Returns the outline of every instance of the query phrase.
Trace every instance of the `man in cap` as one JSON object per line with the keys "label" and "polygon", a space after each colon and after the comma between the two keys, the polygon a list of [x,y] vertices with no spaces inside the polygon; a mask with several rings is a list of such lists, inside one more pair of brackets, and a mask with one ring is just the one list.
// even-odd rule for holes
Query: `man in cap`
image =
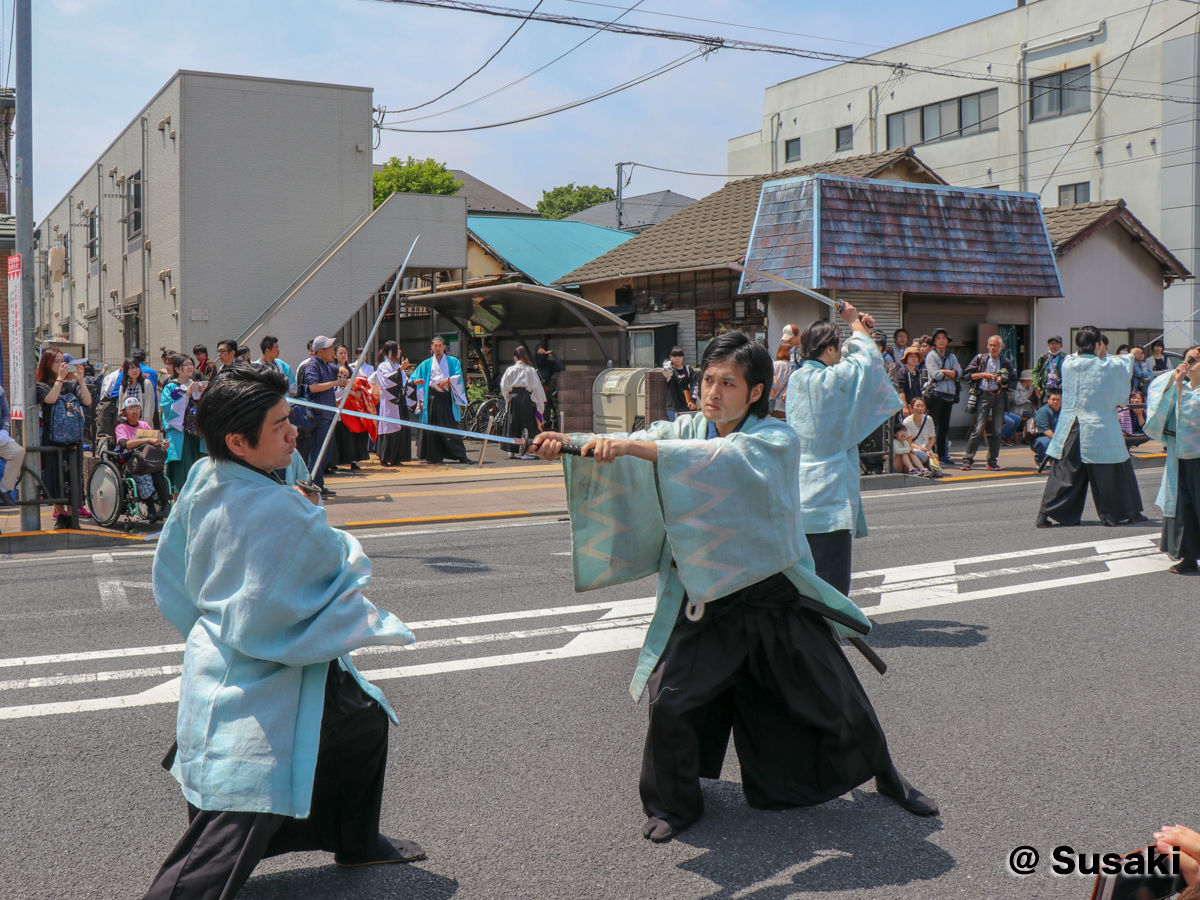
{"label": "man in cap", "polygon": [[955,355],[948,349],[951,339],[946,329],[940,328],[933,332],[933,348],[925,357],[926,380],[936,382],[928,399],[928,412],[933,420],[937,435],[935,446],[939,462],[945,466],[952,463],[948,453],[947,438],[952,410],[959,398],[958,380],[963,374]]}
{"label": "man in cap", "polygon": [[1063,343],[1061,336],[1052,334],[1047,341],[1048,352],[1041,355],[1036,362],[1032,374],[1032,384],[1035,396],[1041,399],[1046,390],[1052,387],[1061,389],[1062,385],[1061,374],[1061,369],[1065,354],[1062,349]]}
{"label": "man in cap", "polygon": [[[313,402],[332,407],[337,405],[335,389],[346,385],[349,380],[339,377],[337,367],[332,365],[335,353],[335,341],[328,336],[320,335],[313,339],[313,357],[304,370],[304,378],[309,398]],[[316,411],[320,418],[311,436],[307,465],[313,481],[320,489],[322,497],[336,496],[334,492],[324,487],[324,470],[328,455],[322,453],[326,443],[325,438],[333,423],[335,414],[331,411]]]}

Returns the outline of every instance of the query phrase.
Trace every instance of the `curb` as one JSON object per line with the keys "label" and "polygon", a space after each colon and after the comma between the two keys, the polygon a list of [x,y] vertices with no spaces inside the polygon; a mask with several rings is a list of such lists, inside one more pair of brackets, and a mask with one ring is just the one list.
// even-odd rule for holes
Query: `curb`
{"label": "curb", "polygon": [[[862,476],[860,480],[860,492],[906,488],[943,484],[955,484],[1003,479],[1046,477],[1049,466],[1040,473],[1036,471],[984,472],[974,475],[951,476],[936,479],[899,473],[880,475]],[[1142,456],[1130,456],[1134,470],[1160,468],[1165,464],[1166,453]]]}
{"label": "curb", "polygon": [[121,546],[126,546],[131,542],[155,544],[158,533],[146,536],[67,529],[24,532],[0,534],[0,555],[14,555],[24,553],[41,553],[72,549],[91,549]]}

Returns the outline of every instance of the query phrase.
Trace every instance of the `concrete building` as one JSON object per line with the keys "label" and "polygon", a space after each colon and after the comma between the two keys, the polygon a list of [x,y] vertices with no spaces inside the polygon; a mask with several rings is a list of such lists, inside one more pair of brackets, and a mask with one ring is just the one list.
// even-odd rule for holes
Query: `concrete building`
{"label": "concrete building", "polygon": [[[877,53],[871,59],[905,64],[903,69],[855,64],[838,65],[766,88],[760,129],[728,142],[728,171],[733,179],[860,154],[916,145],[922,159],[951,184],[1039,193],[1044,208],[1123,198],[1182,264],[1195,271],[1200,228],[1198,77],[1200,73],[1200,20],[1192,3],[1146,3],[1140,0],[1015,0],[1014,9]],[[1194,282],[1177,282],[1164,294],[1163,317],[1179,322],[1199,306]],[[1194,342],[1200,333],[1200,322],[1187,325]],[[1187,340],[1176,328],[1172,339],[1177,347]]]}
{"label": "concrete building", "polygon": [[147,348],[154,364],[160,347],[185,350],[204,342],[215,357],[215,344],[225,337],[255,343],[264,332],[279,336],[286,359],[303,359],[305,341],[320,332],[333,334],[359,311],[396,269],[416,233],[422,236],[411,265],[422,271],[456,269],[465,266],[465,202],[462,198],[396,195],[373,212],[370,88],[182,71],[172,77],[51,210],[35,231],[38,338],[58,336],[84,344],[93,361],[117,362],[136,346]]}

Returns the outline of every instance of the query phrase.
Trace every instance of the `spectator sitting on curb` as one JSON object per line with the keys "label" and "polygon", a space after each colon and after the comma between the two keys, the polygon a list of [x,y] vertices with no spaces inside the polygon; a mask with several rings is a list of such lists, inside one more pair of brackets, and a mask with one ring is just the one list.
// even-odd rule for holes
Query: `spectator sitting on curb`
{"label": "spectator sitting on curb", "polygon": [[903,420],[903,425],[909,435],[912,447],[912,452],[922,466],[930,470],[930,474],[936,477],[942,474],[935,452],[936,432],[934,421],[926,414],[926,403],[921,395],[911,401],[911,414]]}
{"label": "spectator sitting on curb", "polygon": [[902,426],[895,431],[893,436],[892,447],[894,457],[893,462],[893,468],[898,472],[906,472],[912,475],[929,475],[930,471],[918,464],[918,460],[913,452],[907,429]]}
{"label": "spectator sitting on curb", "polygon": [[[1140,392],[1134,391],[1129,396],[1129,406],[1119,408],[1118,417],[1127,449],[1131,449],[1151,441],[1150,437],[1144,434],[1146,415],[1143,396]],[[1133,408],[1136,406],[1142,406],[1142,408]]]}
{"label": "spectator sitting on curb", "polygon": [[1004,445],[1015,446],[1022,432],[1021,425],[1024,420],[1033,418],[1035,414],[1033,402],[1032,370],[1026,369],[1020,372],[1019,381],[1010,389],[1008,407],[1004,417],[1004,427],[1001,435]]}
{"label": "spectator sitting on curb", "polygon": [[1052,440],[1057,426],[1062,403],[1062,395],[1061,388],[1047,388],[1045,395],[1045,402],[1035,416],[1035,427],[1038,435],[1033,439],[1032,447],[1036,462],[1039,468],[1044,464],[1047,451]]}

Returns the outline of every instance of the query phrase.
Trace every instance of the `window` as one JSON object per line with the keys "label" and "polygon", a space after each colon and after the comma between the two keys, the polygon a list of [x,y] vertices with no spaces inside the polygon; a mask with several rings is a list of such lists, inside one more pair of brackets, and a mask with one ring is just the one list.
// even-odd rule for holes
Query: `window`
{"label": "window", "polygon": [[1037,120],[1052,118],[1090,110],[1090,66],[1084,66],[1030,81],[1030,89],[1031,119]]}
{"label": "window", "polygon": [[1059,185],[1058,196],[1058,205],[1062,206],[1086,203],[1090,202],[1090,182]]}
{"label": "window", "polygon": [[999,110],[997,89],[887,115],[888,148],[892,149],[985,132],[997,130]]}
{"label": "window", "polygon": [[800,138],[785,140],[785,162],[799,161],[801,157],[801,142]]}
{"label": "window", "polygon": [[93,261],[98,258],[99,246],[99,224],[98,207],[93,207],[87,214],[87,247],[89,260]]}
{"label": "window", "polygon": [[836,128],[836,151],[845,151],[853,149],[854,130],[853,126],[845,126]]}
{"label": "window", "polygon": [[127,239],[131,240],[141,232],[142,196],[141,174],[139,170],[126,181],[126,202],[127,208],[126,215]]}

